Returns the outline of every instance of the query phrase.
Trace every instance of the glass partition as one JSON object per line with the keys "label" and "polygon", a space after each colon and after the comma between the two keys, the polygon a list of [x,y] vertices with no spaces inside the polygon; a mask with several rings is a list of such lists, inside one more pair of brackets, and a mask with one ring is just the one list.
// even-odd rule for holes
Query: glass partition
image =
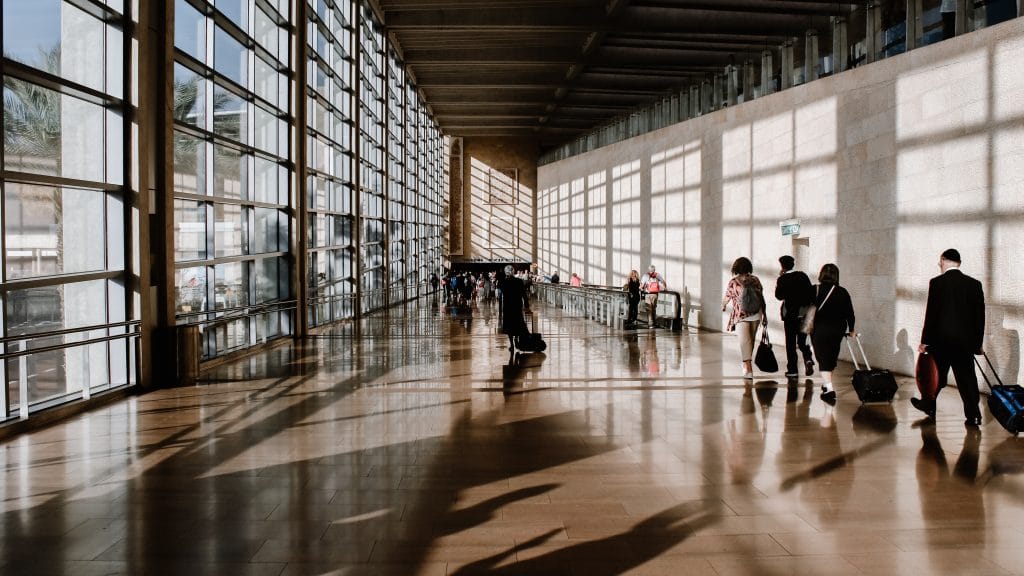
{"label": "glass partition", "polygon": [[293,155],[289,136],[294,124],[288,81],[292,59],[288,39],[293,34],[293,14],[288,4],[276,7],[254,0],[213,1],[201,0],[175,0],[175,61],[173,81],[174,143],[174,252],[176,273],[176,307],[178,323],[203,322],[211,329],[203,331],[203,357],[212,357],[264,341],[270,335],[263,327],[268,321],[289,334],[292,321],[290,310],[253,314],[243,308],[290,300],[289,268],[290,210],[294,207],[289,162]]}
{"label": "glass partition", "polygon": [[57,403],[89,398],[95,392],[135,383],[135,374],[129,365],[137,334],[126,325],[137,316],[125,287],[129,282],[124,260],[136,233],[127,215],[126,114],[129,102],[124,74],[129,16],[118,6],[83,0],[3,0],[3,49],[4,125],[2,217],[3,237],[3,273],[0,289],[3,303],[0,369],[6,380],[0,392],[0,419],[27,418],[30,413]]}

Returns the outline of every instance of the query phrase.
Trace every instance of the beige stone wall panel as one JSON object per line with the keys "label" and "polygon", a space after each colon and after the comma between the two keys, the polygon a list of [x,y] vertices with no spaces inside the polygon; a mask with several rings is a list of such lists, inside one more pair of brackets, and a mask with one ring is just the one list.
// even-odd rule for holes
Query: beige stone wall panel
{"label": "beige stone wall panel", "polygon": [[[928,282],[937,272],[938,253],[951,245],[962,252],[965,272],[980,279],[986,287],[989,320],[986,347],[1009,381],[1020,380],[1021,331],[1024,324],[1024,162],[1024,77],[1019,72],[1024,56],[1024,20],[1018,19],[695,119],[538,169],[538,209],[562,204],[567,184],[579,178],[599,179],[607,185],[589,189],[579,210],[601,212],[602,218],[562,218],[557,223],[570,229],[541,232],[539,266],[569,274],[571,266],[586,268],[588,282],[618,285],[629,268],[643,269],[652,262],[665,272],[670,288],[686,292],[704,311],[697,317],[704,328],[721,329],[720,301],[733,259],[748,256],[772,292],[779,254],[791,253],[813,279],[823,263],[836,262],[853,297],[867,352],[875,364],[911,373],[921,328]],[[796,242],[779,234],[779,219],[801,218],[802,238]],[[586,238],[586,249],[577,253],[563,245],[570,238]],[[773,315],[772,334],[781,340],[781,327]],[[570,254],[585,254],[583,263]]]}

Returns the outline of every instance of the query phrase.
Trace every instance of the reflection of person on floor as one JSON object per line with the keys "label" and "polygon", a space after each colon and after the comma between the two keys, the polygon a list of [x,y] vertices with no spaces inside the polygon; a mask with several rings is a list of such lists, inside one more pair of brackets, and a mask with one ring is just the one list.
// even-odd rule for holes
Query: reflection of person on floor
{"label": "reflection of person on floor", "polygon": [[[951,475],[945,453],[938,438],[934,424],[930,422],[921,426],[922,446],[917,456],[916,473],[919,486],[918,492],[921,506],[921,513],[926,523],[924,532],[928,535],[929,551],[936,552],[950,546],[945,531],[939,529],[954,526],[966,533],[970,533],[970,541],[984,543],[986,522],[982,488],[974,483],[977,476],[981,434],[979,430],[972,428],[966,430],[963,447]],[[933,559],[935,573],[948,573],[949,566],[941,564],[942,560]]]}
{"label": "reflection of person on floor", "polygon": [[652,376],[656,376],[660,374],[660,360],[658,352],[656,335],[653,332],[648,334],[645,343],[645,349],[641,361],[643,371]]}
{"label": "reflection of person on floor", "polygon": [[636,374],[641,371],[641,353],[638,341],[639,339],[637,334],[633,333],[629,333],[624,336],[627,345],[628,361],[628,365],[630,372]]}
{"label": "reflection of person on floor", "polygon": [[730,477],[729,482],[735,485],[750,486],[761,467],[765,450],[765,430],[766,423],[758,424],[757,411],[754,398],[754,389],[752,383],[746,383],[740,403],[740,414],[737,418],[729,420],[727,424],[727,435],[725,449],[725,459]]}

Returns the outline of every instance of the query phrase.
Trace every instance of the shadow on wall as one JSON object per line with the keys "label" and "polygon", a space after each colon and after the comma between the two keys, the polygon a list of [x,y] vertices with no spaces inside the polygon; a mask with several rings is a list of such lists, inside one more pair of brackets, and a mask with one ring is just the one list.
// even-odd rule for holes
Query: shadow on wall
{"label": "shadow on wall", "polygon": [[[929,279],[939,272],[935,264],[942,250],[956,246],[964,256],[964,271],[984,282],[990,317],[986,344],[1005,379],[1016,381],[1021,376],[1019,332],[1024,318],[1024,282],[1020,278],[1021,257],[1015,247],[1024,241],[1024,212],[1019,199],[1024,110],[1019,98],[1024,82],[1012,63],[1024,57],[1024,20],[1018,19],[689,121],[637,138],[539,168],[538,227],[539,263],[542,269],[587,269],[590,282],[617,285],[629,270],[653,263],[664,273],[671,289],[691,294],[697,306],[716,311],[729,276],[728,267],[737,256],[749,256],[768,291],[773,291],[778,255],[792,254],[813,279],[824,263],[835,262],[852,297],[871,362],[910,374],[923,319]],[[799,242],[780,234],[779,221],[793,218],[802,221]],[[703,328],[722,329],[723,319],[714,313],[699,319]]]}

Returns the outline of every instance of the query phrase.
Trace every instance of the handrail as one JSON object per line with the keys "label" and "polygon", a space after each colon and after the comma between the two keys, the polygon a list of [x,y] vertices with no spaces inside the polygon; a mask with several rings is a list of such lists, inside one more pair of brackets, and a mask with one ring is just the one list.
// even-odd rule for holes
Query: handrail
{"label": "handrail", "polygon": [[[178,314],[176,318],[205,315],[222,314],[220,316],[187,322],[177,322],[176,326],[198,325],[203,326],[229,322],[254,316],[287,310],[297,310],[297,300],[288,300],[264,303],[247,306],[224,308]],[[238,314],[231,314],[231,312],[242,312]]]}
{"label": "handrail", "polygon": [[[63,350],[116,340],[139,337],[141,324],[136,322],[127,327],[133,329],[121,334],[117,334],[94,338],[68,343],[57,344],[26,349],[13,352],[0,353],[0,360],[7,360],[20,357],[54,351]],[[18,340],[28,340],[31,338],[21,338]]]}
{"label": "handrail", "polygon": [[41,332],[28,333],[16,336],[11,336],[0,338],[0,344],[31,339],[36,340],[77,333],[116,328],[125,328],[141,326],[141,320],[126,321],[87,326],[83,327]]}
{"label": "handrail", "polygon": [[[584,315],[612,326],[617,324],[623,319],[628,302],[625,293],[621,288],[592,285],[586,285],[577,287],[563,284],[535,283],[534,286],[539,296],[550,304],[583,313]],[[670,330],[681,331],[683,326],[682,311],[682,297],[679,292],[666,290],[659,293],[665,298],[659,298],[658,307],[670,306],[671,311],[667,314],[662,314],[658,317],[669,319]]]}

